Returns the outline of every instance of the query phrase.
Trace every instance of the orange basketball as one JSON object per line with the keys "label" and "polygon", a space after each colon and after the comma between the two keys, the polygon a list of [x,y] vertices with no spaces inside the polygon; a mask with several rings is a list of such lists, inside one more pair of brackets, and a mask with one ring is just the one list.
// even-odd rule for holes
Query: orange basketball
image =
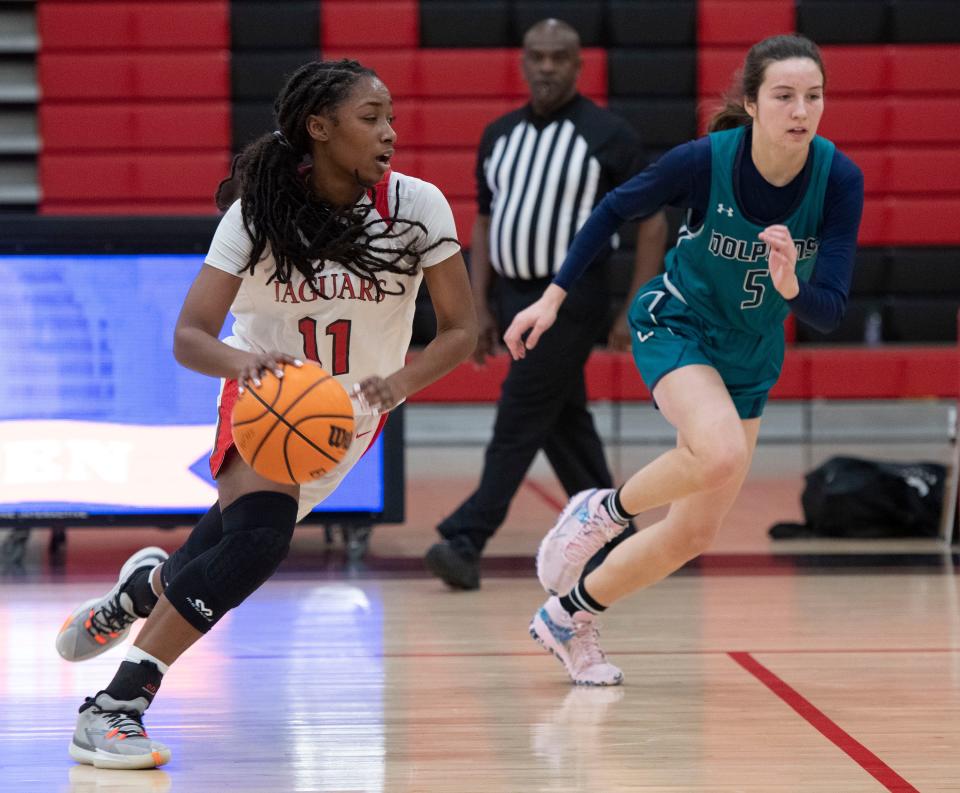
{"label": "orange basketball", "polygon": [[344,388],[328,373],[315,363],[305,362],[302,367],[284,364],[282,379],[267,371],[261,379],[262,385],[256,388],[250,382],[235,404],[232,417],[233,439],[242,458],[261,476],[285,484],[305,483],[323,476],[342,460],[354,436],[354,418],[350,399]]}

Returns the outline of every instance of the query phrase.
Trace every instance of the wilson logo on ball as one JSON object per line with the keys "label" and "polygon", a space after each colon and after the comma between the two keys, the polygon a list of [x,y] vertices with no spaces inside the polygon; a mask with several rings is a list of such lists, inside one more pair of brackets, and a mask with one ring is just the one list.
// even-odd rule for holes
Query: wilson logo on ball
{"label": "wilson logo on ball", "polygon": [[345,450],[350,446],[352,435],[352,428],[348,430],[342,427],[331,425],[328,440],[328,445]]}

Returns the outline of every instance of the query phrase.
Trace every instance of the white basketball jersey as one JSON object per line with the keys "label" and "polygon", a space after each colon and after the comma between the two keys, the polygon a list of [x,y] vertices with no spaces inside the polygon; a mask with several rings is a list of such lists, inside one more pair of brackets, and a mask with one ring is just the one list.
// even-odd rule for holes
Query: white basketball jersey
{"label": "white basketball jersey", "polygon": [[[316,282],[318,295],[306,283],[304,277],[295,270],[288,285],[269,280],[276,267],[269,249],[253,273],[240,271],[246,264],[253,244],[242,222],[241,203],[237,201],[224,213],[204,263],[242,278],[240,289],[230,309],[235,319],[228,345],[252,352],[278,351],[294,357],[317,361],[347,389],[370,375],[388,376],[403,366],[410,341],[417,292],[423,276],[420,268],[412,277],[381,271],[377,276],[386,292],[378,300],[375,288],[337,263],[326,263]],[[424,230],[399,223],[392,229],[400,235],[397,239],[379,240],[377,246],[399,249],[408,243],[421,250],[442,239],[457,239],[452,211],[439,189],[426,181],[390,171],[376,187],[377,200],[368,220],[382,218],[384,212],[405,221],[419,221]],[[330,473],[313,482],[301,486],[298,521],[331,493],[360,457],[373,438],[379,417],[370,415],[355,416],[355,438],[343,460]],[[421,268],[431,267],[457,253],[460,244],[448,240],[421,256]]]}
{"label": "white basketball jersey", "polygon": [[[411,337],[416,295],[423,275],[419,270],[412,277],[383,272],[377,274],[386,293],[378,299],[375,288],[339,264],[326,262],[313,291],[300,273],[294,271],[290,283],[268,282],[276,266],[269,251],[252,272],[242,272],[253,244],[242,223],[240,200],[233,204],[219,223],[205,263],[244,279],[231,308],[235,321],[229,343],[242,349],[260,352],[276,350],[295,357],[316,360],[347,387],[371,375],[389,376],[403,365]],[[404,225],[395,229],[401,237],[380,242],[376,244],[397,249],[409,242],[421,250],[443,238],[456,239],[456,230],[451,209],[440,191],[433,184],[391,171],[377,186],[377,207],[382,207],[385,193],[391,215],[422,223],[426,231]],[[445,242],[423,255],[420,267],[429,267],[450,257],[460,249],[456,242]],[[375,207],[369,219],[382,216]]]}

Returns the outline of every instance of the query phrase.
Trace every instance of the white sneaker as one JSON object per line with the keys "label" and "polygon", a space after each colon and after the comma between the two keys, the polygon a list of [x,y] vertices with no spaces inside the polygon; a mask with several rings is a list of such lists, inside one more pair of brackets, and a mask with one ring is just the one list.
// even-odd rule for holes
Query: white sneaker
{"label": "white sneaker", "polygon": [[557,522],[544,538],[539,547],[537,557],[537,572],[539,580],[546,591],[554,595],[566,595],[578,581],[587,562],[607,543],[619,535],[627,527],[612,519],[602,503],[612,489],[591,489],[578,493],[572,497],[560,515]]}
{"label": "white sneaker", "polygon": [[131,598],[123,589],[134,571],[144,566],[155,566],[168,559],[168,554],[160,547],[148,547],[138,551],[127,560],[121,569],[118,582],[106,595],[85,602],[68,617],[59,631],[56,641],[57,652],[67,661],[83,661],[102,653],[124,640],[132,624],[140,617],[135,613]]}
{"label": "white sneaker", "polygon": [[569,615],[556,597],[551,597],[535,614],[530,624],[529,632],[532,637],[561,661],[574,684],[592,686],[618,686],[623,680],[622,670],[607,662],[598,640],[599,621],[596,616],[584,611],[579,611],[573,616]]}

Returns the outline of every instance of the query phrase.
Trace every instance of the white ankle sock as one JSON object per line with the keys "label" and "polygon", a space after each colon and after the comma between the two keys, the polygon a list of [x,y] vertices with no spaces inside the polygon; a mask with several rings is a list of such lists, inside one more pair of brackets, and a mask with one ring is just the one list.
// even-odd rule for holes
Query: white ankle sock
{"label": "white ankle sock", "polygon": [[161,674],[165,675],[169,669],[169,665],[164,663],[155,657],[135,646],[130,646],[124,660],[137,664],[141,661],[147,661],[153,663],[157,668]]}

